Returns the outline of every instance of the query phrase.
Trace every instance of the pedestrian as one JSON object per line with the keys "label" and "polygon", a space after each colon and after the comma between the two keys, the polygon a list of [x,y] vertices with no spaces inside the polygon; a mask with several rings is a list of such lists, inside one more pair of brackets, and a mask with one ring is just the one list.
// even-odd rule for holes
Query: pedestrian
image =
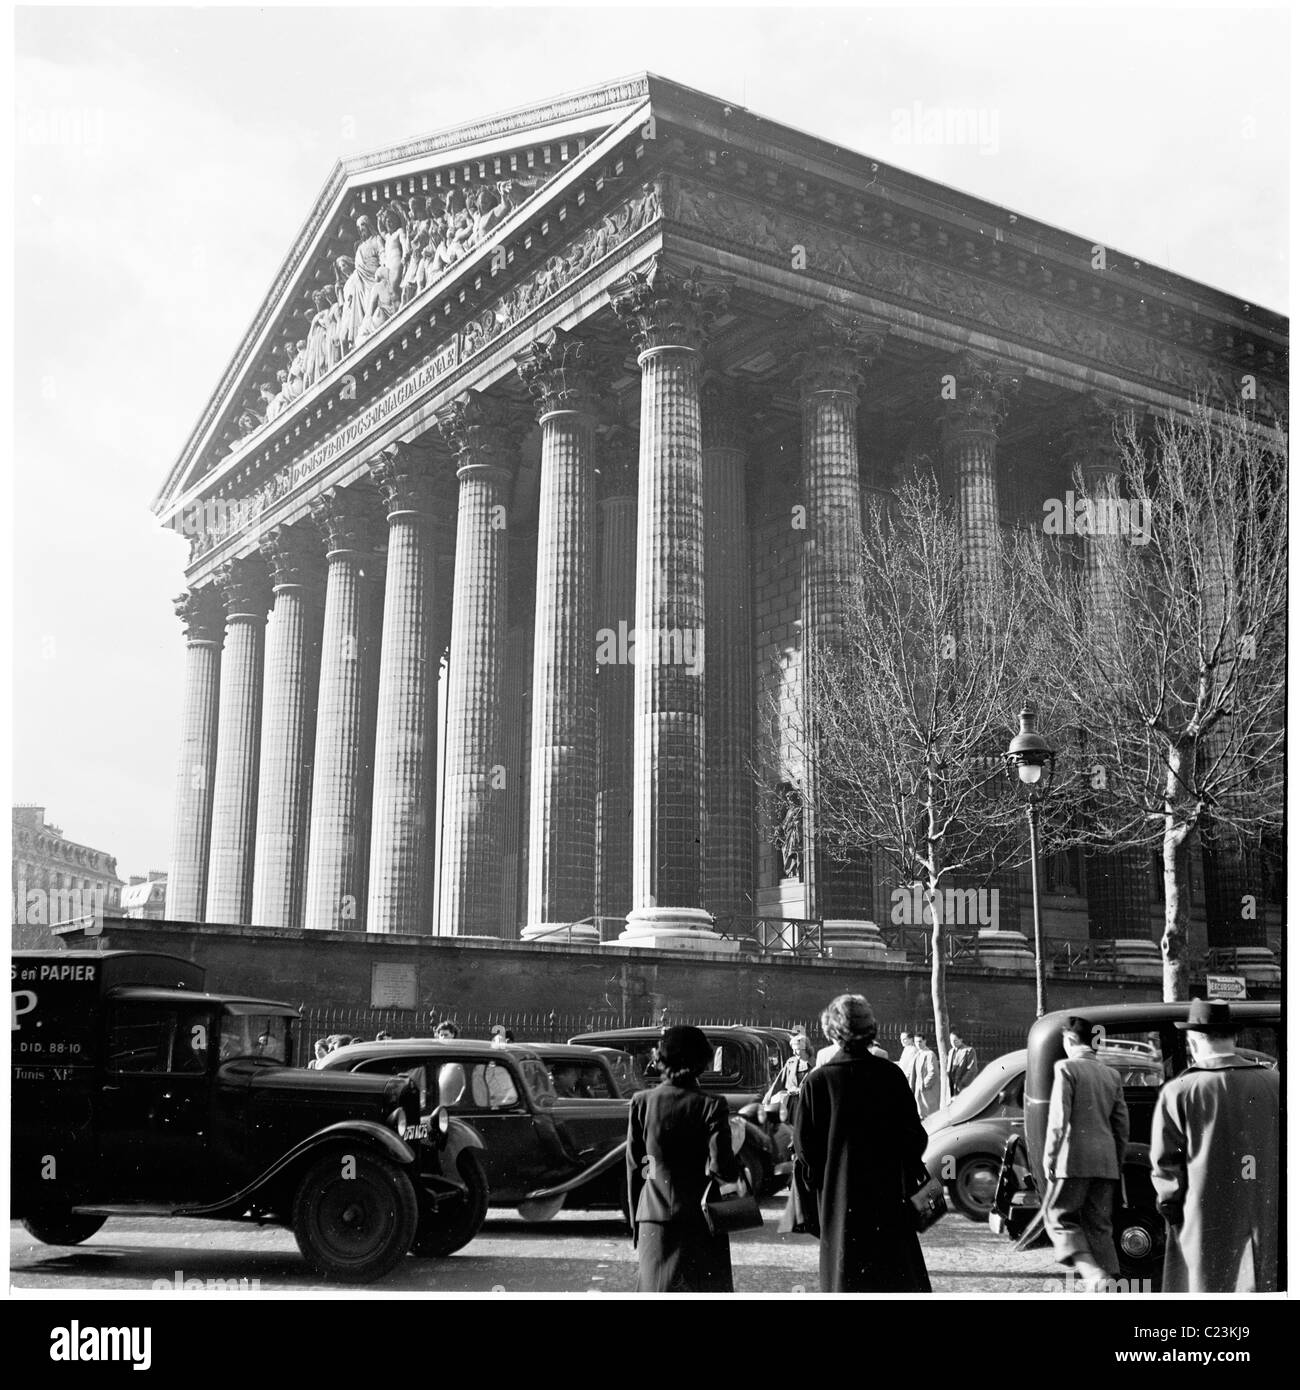
{"label": "pedestrian", "polygon": [[895,1065],[870,1054],[877,1026],[870,1005],[861,995],[841,995],[828,1008],[828,1025],[838,1045],[836,1055],[805,1078],[795,1114],[795,1146],[801,1186],[806,1186],[815,1200],[820,1231],[820,1287],[823,1292],[930,1292],[930,1284],[918,1238],[906,1199],[922,1169],[922,1157],[927,1141],[909,1086]]}
{"label": "pedestrian", "polygon": [[900,1032],[901,1052],[896,1064],[910,1077],[910,1065],[915,1052],[913,1040],[913,1035],[910,1031],[904,1030]]}
{"label": "pedestrian", "polygon": [[760,1104],[760,1113],[770,1106],[776,1106],[780,1122],[789,1124],[794,1103],[804,1079],[814,1065],[813,1054],[810,1041],[802,1029],[791,1034],[790,1043],[792,1054],[770,1085]]}
{"label": "pedestrian", "polygon": [[919,1115],[924,1118],[938,1109],[940,1101],[940,1075],[937,1056],[928,1046],[924,1032],[918,1031],[912,1035],[912,1054],[907,1067],[907,1073]]}
{"label": "pedestrian", "polygon": [[1160,1090],[1153,1119],[1150,1152],[1158,1208],[1167,1223],[1163,1291],[1194,1293],[1269,1292],[1278,1291],[1280,1211],[1280,1076],[1277,1070],[1236,1053],[1239,1026],[1232,1023],[1229,1006],[1224,1002],[1193,1000],[1187,1021],[1174,1024],[1186,1034],[1192,1065]]}
{"label": "pedestrian", "polygon": [[637,1292],[733,1292],[729,1242],[726,1232],[710,1233],[701,1206],[710,1178],[730,1187],[742,1172],[732,1148],[728,1110],[724,1098],[703,1094],[697,1077],[713,1063],[713,1049],[704,1033],[692,1026],[672,1026],[663,1031],[655,1052],[661,1079],[655,1088],[637,1092],[630,1100],[626,1160],[629,1208],[633,1223],[633,1242],[639,1256]]}
{"label": "pedestrian", "polygon": [[436,1040],[452,1040],[458,1038],[460,1034],[459,1026],[451,1020],[442,1020],[436,1025],[433,1035]]}
{"label": "pedestrian", "polygon": [[948,1060],[948,1070],[950,1099],[955,1097],[966,1088],[978,1073],[979,1065],[976,1052],[957,1031],[953,1030],[949,1034],[950,1049]]}
{"label": "pedestrian", "polygon": [[498,1024],[490,1027],[490,1035],[492,1046],[497,1047],[504,1047],[514,1042],[514,1033],[504,1025]]}
{"label": "pedestrian", "polygon": [[839,1051],[839,1045],[831,1036],[828,1030],[829,1010],[824,1009],[820,1016],[820,1028],[822,1033],[828,1040],[827,1045],[818,1050],[815,1061],[815,1065],[820,1066],[824,1064]]}
{"label": "pedestrian", "polygon": [[1092,1045],[1093,1029],[1088,1019],[1072,1015],[1061,1030],[1067,1057],[1055,1063],[1044,1150],[1044,1172],[1049,1184],[1043,1202],[1045,1228],[1059,1262],[1073,1268],[1086,1290],[1098,1288],[1104,1279],[1118,1276],[1119,1266],[1112,1230],[1114,1201],[1129,1133],[1129,1119],[1119,1072],[1098,1058]]}
{"label": "pedestrian", "polygon": [[328,1038],[323,1037],[316,1040],[314,1044],[314,1059],[307,1064],[309,1069],[318,1069],[330,1050]]}

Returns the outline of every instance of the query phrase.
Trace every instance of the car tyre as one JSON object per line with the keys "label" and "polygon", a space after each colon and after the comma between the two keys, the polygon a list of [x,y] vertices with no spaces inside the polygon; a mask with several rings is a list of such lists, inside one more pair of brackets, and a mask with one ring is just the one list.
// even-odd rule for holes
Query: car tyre
{"label": "car tyre", "polygon": [[326,1280],[368,1284],[394,1269],[410,1249],[418,1228],[418,1201],[412,1181],[395,1163],[372,1153],[336,1151],[320,1159],[308,1171],[299,1186],[293,1203],[292,1226],[301,1253],[310,1265]]}
{"label": "car tyre", "polygon": [[961,1160],[949,1185],[949,1194],[955,1207],[971,1220],[986,1224],[992,1207],[1001,1169],[1000,1160],[993,1154],[977,1154]]}
{"label": "car tyre", "polygon": [[458,1156],[458,1171],[468,1190],[464,1198],[442,1204],[421,1219],[411,1253],[420,1258],[439,1258],[451,1255],[469,1243],[478,1233],[487,1217],[489,1190],[486,1174],[481,1160],[473,1150],[465,1150]]}
{"label": "car tyre", "polygon": [[94,1215],[80,1215],[65,1210],[42,1212],[24,1219],[22,1224],[31,1236],[45,1244],[67,1246],[80,1244],[98,1231],[105,1223],[107,1217]]}

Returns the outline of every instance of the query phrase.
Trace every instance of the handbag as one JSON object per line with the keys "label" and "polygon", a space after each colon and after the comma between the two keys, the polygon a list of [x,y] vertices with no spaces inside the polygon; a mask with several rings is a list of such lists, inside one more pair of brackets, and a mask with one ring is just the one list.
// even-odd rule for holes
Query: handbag
{"label": "handbag", "polygon": [[943,1184],[922,1167],[905,1186],[907,1193],[904,1202],[904,1208],[915,1230],[922,1232],[934,1225],[946,1212],[946,1202]]}
{"label": "handbag", "polygon": [[716,1235],[757,1228],[763,1225],[762,1213],[757,1200],[750,1192],[742,1175],[735,1194],[722,1194],[716,1181],[712,1178],[706,1186],[701,1202],[701,1209],[710,1234]]}

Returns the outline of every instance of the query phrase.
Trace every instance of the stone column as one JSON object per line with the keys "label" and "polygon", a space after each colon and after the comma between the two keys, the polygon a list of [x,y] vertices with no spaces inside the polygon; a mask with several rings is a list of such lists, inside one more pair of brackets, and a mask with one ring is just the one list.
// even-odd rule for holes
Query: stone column
{"label": "stone column", "polygon": [[594,910],[596,757],[595,661],[591,646],[593,632],[594,388],[582,341],[555,329],[533,345],[518,361],[519,374],[535,400],[542,433],[540,473],[531,721],[527,914],[523,937],[560,945],[574,941],[599,942],[599,931],[589,920]]}
{"label": "stone column", "polygon": [[187,651],[180,749],[178,760],[172,838],[164,916],[169,920],[198,922],[204,919],[217,738],[221,653],[224,635],[224,614],[217,590],[210,586],[189,590],[176,599],[176,611],[185,626]]}
{"label": "stone column", "polygon": [[[1162,976],[1161,950],[1150,934],[1150,858],[1145,850],[1125,849],[1116,851],[1091,851],[1084,856],[1090,938],[1113,942],[1118,973],[1156,979]],[[1102,499],[1120,495],[1120,461],[1114,435],[1117,407],[1109,401],[1091,397],[1072,408],[1064,421],[1063,461],[1066,467],[1066,487],[1072,486],[1077,471],[1091,497]],[[1083,562],[1090,601],[1103,620],[1098,630],[1116,644],[1124,639],[1113,623],[1116,608],[1114,548],[1131,542],[1119,535],[1090,533],[1083,536]]]}
{"label": "stone column", "polygon": [[[796,379],[802,418],[802,491],[807,513],[802,565],[803,613],[802,657],[804,689],[816,689],[821,663],[838,651],[862,601],[862,505],[858,435],[858,407],[865,367],[883,347],[884,332],[870,330],[856,321],[818,312],[802,323],[796,332]],[[831,955],[851,959],[884,958],[885,944],[870,914],[872,899],[869,856],[859,851],[847,862],[836,862],[822,845],[818,829],[819,792],[825,775],[819,764],[816,728],[804,729],[809,758],[805,769],[804,806],[806,916],[820,917]]]}
{"label": "stone column", "polygon": [[716,950],[736,947],[711,931],[711,919],[701,900],[704,784],[704,640],[703,489],[699,359],[712,310],[726,302],[722,287],[666,273],[659,260],[623,278],[611,290],[613,308],[633,326],[642,371],[634,687],[633,906],[620,942],[634,946]]}
{"label": "stone column", "polygon": [[221,669],[221,685],[205,918],[209,923],[250,925],[257,807],[264,638],[270,591],[263,562],[252,558],[232,560],[219,569],[217,579],[226,609],[225,649]]}
{"label": "stone column", "polygon": [[366,928],[367,932],[433,935],[433,850],[431,809],[436,775],[436,699],[439,659],[434,640],[436,539],[434,460],[430,451],[403,444],[379,454],[371,463],[371,474],[380,491],[388,521],[387,561],[377,706]]}
{"label": "stone column", "polygon": [[600,448],[601,578],[596,637],[596,693],[600,736],[599,777],[596,816],[596,870],[595,913],[600,917],[626,917],[632,905],[633,669],[625,658],[628,635],[635,624],[637,528],[637,432],[620,426],[607,435]]}
{"label": "stone column", "polygon": [[311,798],[303,925],[310,930],[365,930],[366,918],[373,767],[383,595],[382,546],[374,501],[351,490],[332,489],[312,504],[312,516],[324,539],[327,569]]}
{"label": "stone column", "polygon": [[295,930],[301,928],[320,653],[321,619],[324,573],[317,537],[296,528],[276,527],[262,545],[273,579],[273,609],[267,626],[261,749],[251,920],[258,926]]}
{"label": "stone column", "polygon": [[708,672],[705,684],[705,755],[706,825],[704,840],[704,905],[716,916],[743,919],[753,918],[755,797],[752,764],[754,753],[754,664],[749,533],[746,505],[748,434],[755,405],[732,384],[716,378],[706,382],[702,400],[704,513],[705,630],[708,638]]}
{"label": "stone column", "polygon": [[[945,386],[941,436],[944,467],[954,481],[957,495],[964,584],[988,586],[996,582],[1000,521],[996,461],[998,431],[1018,382],[995,362],[965,356],[958,359]],[[995,891],[994,924],[979,930],[980,961],[990,967],[1032,970],[1034,953],[1019,927],[1019,875],[1013,871],[995,870],[990,875],[954,875],[953,887]],[[1002,746],[990,749],[990,756],[1002,756]]]}
{"label": "stone column", "polygon": [[442,877],[439,914],[439,934],[499,937],[501,910],[501,831],[506,783],[501,748],[501,684],[507,616],[507,522],[517,445],[498,404],[468,392],[439,414],[439,428],[457,455],[459,494],[447,700],[447,726]]}

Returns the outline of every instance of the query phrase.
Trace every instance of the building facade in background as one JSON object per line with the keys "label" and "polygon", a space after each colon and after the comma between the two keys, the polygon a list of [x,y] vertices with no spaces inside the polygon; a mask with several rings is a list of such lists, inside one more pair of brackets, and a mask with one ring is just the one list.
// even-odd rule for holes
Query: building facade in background
{"label": "building facade in background", "polygon": [[12,888],[15,922],[44,926],[119,910],[122,885],[116,871],[115,857],[66,838],[60,828],[45,821],[45,807],[33,804],[23,804],[12,807]]}
{"label": "building facade in background", "polygon": [[[858,562],[863,506],[920,464],[949,480],[974,564],[997,527],[1041,523],[1044,499],[1065,496],[1076,464],[1096,478],[1117,470],[1111,419],[1183,409],[1196,393],[1271,409],[1284,393],[1288,324],[1269,311],[647,74],[338,164],[154,505],[159,517],[191,538],[185,591],[178,601],[187,661],[166,917],[261,926],[732,951],[755,920],[820,920],[833,955],[883,959],[892,885],[880,864],[832,865],[817,846],[814,773],[762,728],[774,706],[798,714],[807,651],[835,636]],[[1047,931],[1117,944],[1118,969],[1158,974],[1159,892],[1145,854],[1051,865]],[[1265,923],[1210,914],[1204,940],[1270,972]],[[998,923],[984,926],[990,964],[1027,963],[1015,878],[1007,877]]]}
{"label": "building facade in background", "polygon": [[120,893],[120,912],[124,918],[143,920],[162,920],[165,915],[167,876],[165,872],[151,869],[146,876],[132,875]]}

